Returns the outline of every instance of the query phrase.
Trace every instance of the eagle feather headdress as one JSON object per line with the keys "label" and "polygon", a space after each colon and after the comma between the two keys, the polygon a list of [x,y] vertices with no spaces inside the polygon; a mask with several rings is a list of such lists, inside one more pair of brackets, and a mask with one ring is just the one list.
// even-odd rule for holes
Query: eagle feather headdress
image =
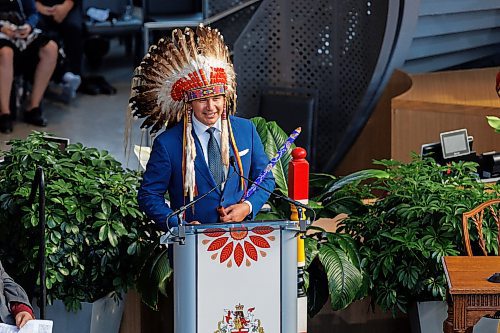
{"label": "eagle feather headdress", "polygon": [[149,129],[152,136],[165,127],[169,127],[183,120],[184,124],[183,151],[183,168],[184,194],[192,200],[195,193],[195,180],[194,161],[196,157],[196,150],[192,133],[192,110],[189,103],[195,100],[223,94],[226,98],[226,106],[221,116],[222,124],[221,149],[223,165],[229,167],[229,143],[231,142],[241,171],[241,165],[232,133],[227,113],[234,114],[236,107],[236,81],[234,69],[229,56],[229,52],[219,31],[200,25],[196,30],[196,34],[189,28],[185,28],[184,33],[179,29],[172,30],[172,40],[160,39],[156,45],[152,45],[139,66],[135,69],[132,84],[131,97],[129,101],[130,114],[135,118],[145,118],[140,127],[145,130]]}

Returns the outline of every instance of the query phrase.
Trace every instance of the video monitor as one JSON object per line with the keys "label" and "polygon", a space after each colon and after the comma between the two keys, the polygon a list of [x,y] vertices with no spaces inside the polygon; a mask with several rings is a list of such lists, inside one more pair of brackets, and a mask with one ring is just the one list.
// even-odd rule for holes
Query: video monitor
{"label": "video monitor", "polygon": [[[420,156],[423,157],[431,157],[435,159],[438,163],[440,163],[444,162],[443,151],[441,142],[435,142],[431,143],[428,143],[421,146]],[[473,141],[473,136],[468,136],[468,140],[467,138],[469,150],[472,151]]]}
{"label": "video monitor", "polygon": [[70,139],[68,138],[57,137],[48,135],[47,135],[43,137],[46,141],[53,142],[59,145],[59,149],[63,152],[70,143]]}
{"label": "video monitor", "polygon": [[457,130],[446,132],[440,134],[441,141],[442,155],[444,159],[448,159],[460,156],[469,155],[471,151],[468,142],[468,137],[466,129]]}

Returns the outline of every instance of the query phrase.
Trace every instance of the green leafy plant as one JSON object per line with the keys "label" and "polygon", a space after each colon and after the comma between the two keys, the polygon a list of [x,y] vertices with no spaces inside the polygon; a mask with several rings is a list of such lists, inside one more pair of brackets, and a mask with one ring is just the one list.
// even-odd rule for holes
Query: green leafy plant
{"label": "green leafy plant", "polygon": [[356,244],[351,236],[346,234],[327,232],[320,228],[311,226],[309,229],[310,233],[305,237],[306,258],[305,285],[307,291],[308,301],[308,313],[311,317],[317,314],[329,299],[332,310],[340,310],[345,308],[354,301],[365,296],[367,292],[369,280],[363,270]]}
{"label": "green leafy plant", "polygon": [[160,244],[160,237],[155,237],[153,240],[144,252],[147,253],[147,258],[140,272],[137,283],[137,289],[141,295],[142,302],[155,311],[159,311],[159,298],[162,294],[165,297],[174,296],[168,294],[167,289],[172,277],[173,270],[170,264],[167,246]]}
{"label": "green leafy plant", "polygon": [[[332,309],[337,310],[345,308],[355,300],[365,296],[368,286],[368,279],[364,274],[357,247],[350,235],[327,232],[321,228],[309,227],[309,233],[305,236],[306,256],[305,285],[308,297],[308,312],[311,317],[317,314],[329,298]],[[338,191],[326,205],[322,205],[323,193],[310,200],[308,205],[314,208],[314,213],[308,212],[308,216],[312,219],[325,216],[330,217],[335,216],[340,212],[349,212],[363,207],[361,202],[345,191]],[[267,155],[271,159],[289,136],[273,121],[268,122],[260,117],[252,118]],[[349,184],[371,177],[367,171],[364,176],[354,177],[336,185],[338,181],[335,177],[325,174],[311,174],[310,187],[324,189],[326,185],[333,191],[345,187]],[[279,161],[273,172],[276,182],[276,193],[282,195],[288,195],[288,165],[292,158],[291,151],[295,146],[293,144],[291,148]],[[291,217],[290,205],[282,199],[271,196],[268,202],[271,206],[271,212],[258,214],[256,219],[287,219]]]}
{"label": "green leafy plant", "polygon": [[39,249],[38,238],[38,203],[27,204],[37,165],[44,167],[46,187],[46,232],[45,236],[47,265],[46,278],[49,303],[56,299],[62,300],[68,309],[77,310],[83,300],[91,302],[113,291],[120,292],[134,285],[139,269],[144,265],[143,250],[151,245],[150,235],[155,232],[138,209],[136,194],[140,176],[137,172],[126,170],[105,151],[85,147],[79,143],[69,145],[64,151],[59,149],[58,145],[45,139],[46,133],[33,132],[26,140],[10,140],[11,150],[4,154],[5,161],[0,164],[0,248],[2,260],[12,275],[26,286],[31,286],[35,280],[38,286],[36,260]]}
{"label": "green leafy plant", "polygon": [[500,133],[500,118],[499,118],[495,116],[486,116],[488,123],[495,131],[495,132]]}
{"label": "green leafy plant", "polygon": [[[477,178],[475,163],[467,162],[452,163],[445,166],[437,165],[433,159],[422,159],[414,155],[412,162],[407,164],[387,160],[374,162],[386,169],[387,177],[378,178],[368,183],[362,183],[350,189],[351,193],[362,198],[374,197],[375,201],[365,206],[366,210],[353,211],[340,228],[354,237],[360,247],[360,256],[370,280],[370,294],[375,302],[385,310],[406,312],[409,304],[415,300],[445,299],[446,283],[441,261],[442,256],[464,254],[461,225],[462,213],[499,194],[499,186],[493,185],[487,189]],[[493,224],[486,228],[491,228],[491,234],[487,242],[495,242],[497,232]]]}
{"label": "green leafy plant", "polygon": [[[267,156],[271,159],[286,141],[289,136],[273,121],[267,122],[263,117],[255,117],[251,119],[255,126],[263,145]],[[278,161],[272,171],[276,185],[275,192],[279,195],[288,196],[288,165],[291,159],[291,152],[296,146],[292,144],[289,151],[286,152]],[[267,203],[271,206],[271,210],[265,213],[261,212],[257,215],[256,219],[261,220],[265,220],[288,219],[291,213],[289,205],[283,201],[271,196]]]}

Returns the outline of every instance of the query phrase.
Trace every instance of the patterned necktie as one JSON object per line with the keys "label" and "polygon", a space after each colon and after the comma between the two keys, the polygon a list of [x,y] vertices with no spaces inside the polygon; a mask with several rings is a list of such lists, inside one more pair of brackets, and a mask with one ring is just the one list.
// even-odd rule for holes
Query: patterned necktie
{"label": "patterned necktie", "polygon": [[221,183],[224,179],[224,171],[222,163],[222,158],[219,146],[216,139],[215,140],[214,132],[216,129],[212,127],[206,130],[210,137],[208,143],[208,162],[209,168],[211,172],[216,183],[217,184]]}

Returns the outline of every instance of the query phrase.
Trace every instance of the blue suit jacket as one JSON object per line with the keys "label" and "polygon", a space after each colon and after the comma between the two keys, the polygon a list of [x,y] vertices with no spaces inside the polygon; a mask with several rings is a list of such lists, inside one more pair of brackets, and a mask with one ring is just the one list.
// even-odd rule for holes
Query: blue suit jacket
{"label": "blue suit jacket", "polygon": [[[166,230],[166,218],[174,210],[188,203],[188,198],[183,197],[182,158],[183,132],[183,124],[181,122],[172,128],[164,132],[155,139],[152,150],[138,195],[139,207],[164,230]],[[231,116],[230,119],[237,147],[239,151],[245,177],[254,180],[266,166],[269,160],[264,151],[262,143],[253,123],[249,120]],[[244,193],[239,186],[240,178],[230,166],[223,191],[218,188],[194,205],[194,209],[187,209],[185,218],[187,222],[196,220],[202,223],[215,223],[219,221],[219,216],[216,210],[218,206],[228,207],[240,201]],[[203,151],[197,136],[193,133],[197,152],[195,163],[196,183],[199,197],[211,190],[216,184],[204,158]],[[248,200],[252,205],[252,219],[256,214],[269,197],[269,193],[259,189]],[[261,185],[270,191],[274,190],[274,180],[271,171]],[[168,220],[170,227],[177,224],[177,217],[173,216]],[[166,204],[164,197],[168,190],[171,207]],[[230,156],[234,156],[234,151],[230,146]]]}

